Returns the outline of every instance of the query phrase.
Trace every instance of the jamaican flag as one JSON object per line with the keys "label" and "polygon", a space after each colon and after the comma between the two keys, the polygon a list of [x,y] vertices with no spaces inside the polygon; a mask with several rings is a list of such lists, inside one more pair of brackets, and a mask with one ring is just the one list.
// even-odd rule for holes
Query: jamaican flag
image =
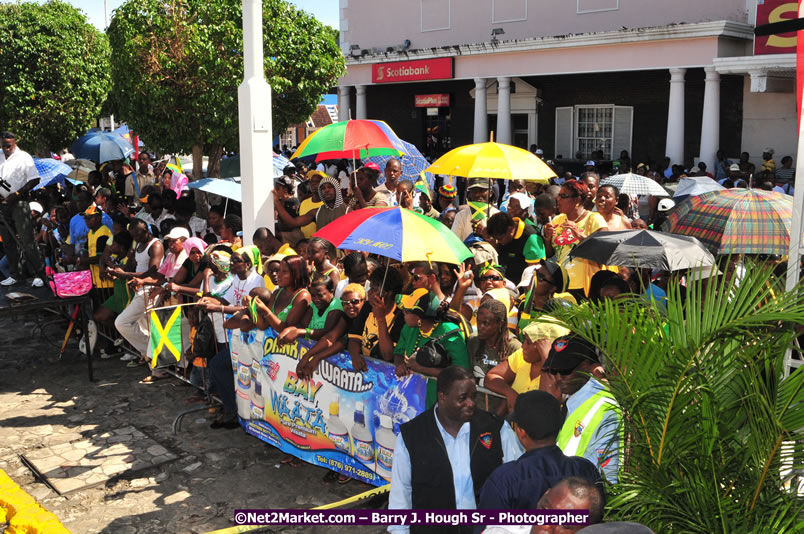
{"label": "jamaican flag", "polygon": [[152,353],[151,367],[156,368],[174,365],[182,358],[181,306],[170,309],[155,310],[150,312],[150,346]]}
{"label": "jamaican flag", "polygon": [[469,208],[470,206],[472,216],[471,219],[473,221],[482,221],[487,219],[488,215],[489,207],[487,203],[479,202],[468,202]]}

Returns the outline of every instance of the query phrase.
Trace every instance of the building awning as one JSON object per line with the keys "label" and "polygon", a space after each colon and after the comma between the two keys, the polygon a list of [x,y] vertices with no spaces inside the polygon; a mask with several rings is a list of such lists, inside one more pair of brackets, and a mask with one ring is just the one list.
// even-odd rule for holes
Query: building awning
{"label": "building awning", "polygon": [[751,92],[795,92],[796,54],[791,54],[773,54],[754,56],[715,58],[713,62],[717,73],[724,74],[749,75],[751,79]]}

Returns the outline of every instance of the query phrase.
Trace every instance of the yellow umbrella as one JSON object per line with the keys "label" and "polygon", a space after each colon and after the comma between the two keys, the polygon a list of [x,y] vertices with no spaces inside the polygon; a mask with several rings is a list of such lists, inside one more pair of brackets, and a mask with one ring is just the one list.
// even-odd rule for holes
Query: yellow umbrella
{"label": "yellow umbrella", "polygon": [[439,158],[425,170],[437,174],[470,178],[519,179],[548,183],[549,179],[556,176],[552,169],[538,157],[526,150],[514,146],[493,142],[493,136],[490,142],[467,145],[453,149]]}

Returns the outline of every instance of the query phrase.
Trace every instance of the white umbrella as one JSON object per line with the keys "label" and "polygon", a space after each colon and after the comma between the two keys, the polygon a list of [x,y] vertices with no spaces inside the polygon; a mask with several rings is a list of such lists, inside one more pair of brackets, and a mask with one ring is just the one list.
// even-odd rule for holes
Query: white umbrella
{"label": "white umbrella", "polygon": [[677,203],[683,200],[689,196],[696,196],[708,192],[722,190],[726,188],[713,179],[706,176],[699,176],[697,177],[683,177],[679,182],[676,190],[673,196]]}
{"label": "white umbrella", "polygon": [[611,185],[616,186],[621,194],[660,196],[669,196],[668,192],[660,185],[650,178],[632,173],[625,173],[608,177],[600,183],[601,186],[606,185]]}

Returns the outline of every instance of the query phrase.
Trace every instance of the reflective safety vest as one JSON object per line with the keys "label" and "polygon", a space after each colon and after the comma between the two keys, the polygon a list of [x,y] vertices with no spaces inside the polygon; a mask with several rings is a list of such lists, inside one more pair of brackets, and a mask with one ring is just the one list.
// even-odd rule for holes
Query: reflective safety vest
{"label": "reflective safety vest", "polygon": [[594,437],[606,413],[614,408],[617,404],[613,396],[607,390],[601,390],[589,398],[571,413],[568,414],[565,422],[558,435],[557,444],[566,456],[586,456],[586,450],[590,442]]}

